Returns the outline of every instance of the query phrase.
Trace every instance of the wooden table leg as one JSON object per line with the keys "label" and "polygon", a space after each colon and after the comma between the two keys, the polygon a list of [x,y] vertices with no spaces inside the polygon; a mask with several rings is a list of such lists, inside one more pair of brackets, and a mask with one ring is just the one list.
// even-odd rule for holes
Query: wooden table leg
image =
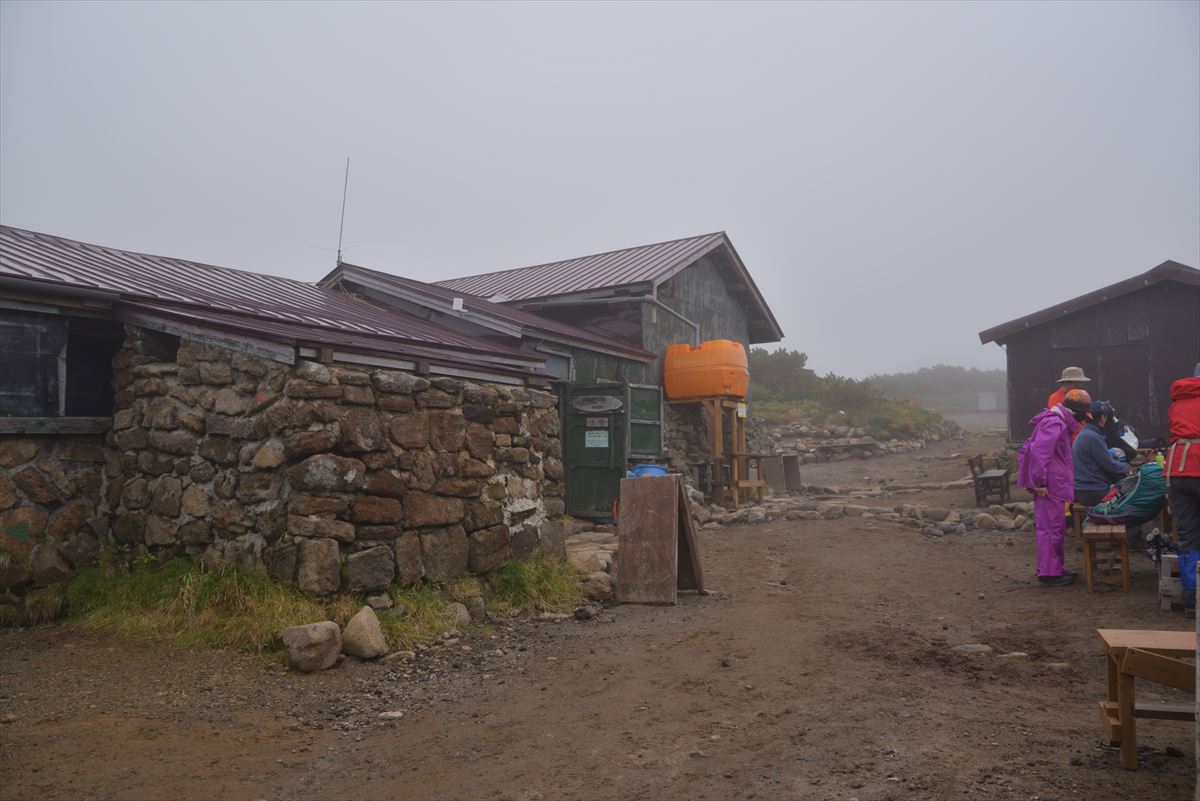
{"label": "wooden table leg", "polygon": [[1118,673],[1118,702],[1120,725],[1120,760],[1122,768],[1129,770],[1137,770],[1137,753],[1134,709],[1135,699],[1134,678],[1124,673]]}
{"label": "wooden table leg", "polygon": [[1119,666],[1116,657],[1110,652],[1107,657],[1107,686],[1108,700],[1115,702],[1119,700],[1119,689],[1118,684]]}

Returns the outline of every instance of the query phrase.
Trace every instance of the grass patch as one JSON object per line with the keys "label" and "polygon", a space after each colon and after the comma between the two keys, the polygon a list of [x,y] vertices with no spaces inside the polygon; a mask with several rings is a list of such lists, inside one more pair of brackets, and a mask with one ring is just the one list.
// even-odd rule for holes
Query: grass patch
{"label": "grass patch", "polygon": [[569,564],[542,559],[534,559],[526,561],[513,561],[489,575],[487,599],[489,609],[494,612],[503,613],[528,610],[563,611],[576,606],[583,600],[584,596],[579,580],[573,568]]}
{"label": "grass patch", "polygon": [[[262,575],[242,573],[230,567],[206,570],[197,561],[179,558],[160,563],[140,562],[123,572],[99,567],[79,569],[73,581],[29,593],[22,606],[0,605],[0,626],[38,625],[65,618],[71,625],[118,633],[135,639],[165,641],[189,648],[234,650],[275,657],[282,651],[281,633],[286,627],[329,619],[343,626],[364,604],[363,596],[349,593],[315,601]],[[484,581],[468,576],[439,588],[428,585],[390,589],[394,602],[404,608],[402,615],[380,614],[380,620],[390,647],[406,650],[438,638],[446,631],[465,627],[447,609],[448,601],[483,595],[487,608],[501,613],[567,608],[583,598],[578,579],[569,565],[542,560],[511,563]]]}

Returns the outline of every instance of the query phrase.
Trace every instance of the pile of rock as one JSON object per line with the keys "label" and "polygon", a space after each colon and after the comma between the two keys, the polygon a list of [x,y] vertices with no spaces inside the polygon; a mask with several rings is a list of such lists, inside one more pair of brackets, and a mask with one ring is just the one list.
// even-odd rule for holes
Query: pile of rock
{"label": "pile of rock", "polygon": [[342,654],[366,660],[378,659],[388,653],[388,647],[378,618],[370,606],[364,606],[349,621],[343,631],[332,620],[291,627],[282,632],[282,641],[287,650],[289,663],[292,668],[304,672],[311,672],[328,669],[336,664]]}
{"label": "pile of rock", "polygon": [[908,439],[892,438],[877,438],[867,433],[865,429],[848,425],[829,427],[814,426],[806,423],[788,423],[773,427],[770,432],[773,452],[781,454],[799,454],[804,463],[847,460],[853,458],[865,459],[888,454],[903,453],[923,449],[926,443],[961,437],[963,432],[957,424],[947,421]]}
{"label": "pile of rock", "polygon": [[[298,671],[313,672],[331,668],[348,656],[367,661],[383,658],[387,661],[412,659],[415,653],[408,651],[391,652],[378,617],[371,605],[363,606],[342,629],[335,622],[325,621],[291,627],[282,632],[281,639],[287,651],[289,666]],[[447,617],[452,617],[457,625],[483,621],[483,599],[476,597],[464,599],[469,603],[451,602],[446,606]],[[404,614],[401,607],[388,610],[385,614]]]}
{"label": "pile of rock", "polygon": [[611,525],[590,525],[581,521],[574,521],[571,527],[575,531],[565,537],[567,560],[575,568],[581,579],[584,591],[589,599],[598,601],[611,598],[614,591],[615,564],[618,547],[618,539],[615,527]]}
{"label": "pile of rock", "polygon": [[706,530],[732,525],[765,523],[772,520],[830,520],[845,517],[860,517],[896,523],[920,529],[923,534],[938,536],[946,534],[964,534],[971,530],[985,531],[994,530],[1033,530],[1032,503],[1018,502],[990,506],[986,509],[954,509],[914,504],[901,504],[889,507],[846,502],[839,498],[814,498],[799,496],[782,496],[768,499],[764,503],[731,510],[715,507],[693,506],[693,513]]}

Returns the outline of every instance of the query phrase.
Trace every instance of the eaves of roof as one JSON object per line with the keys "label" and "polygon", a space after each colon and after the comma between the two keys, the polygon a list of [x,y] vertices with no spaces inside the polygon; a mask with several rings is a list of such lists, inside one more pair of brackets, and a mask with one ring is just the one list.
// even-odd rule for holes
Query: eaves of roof
{"label": "eaves of roof", "polygon": [[0,225],[0,283],[19,283],[21,294],[41,286],[48,295],[83,291],[103,293],[110,301],[177,318],[188,318],[190,325],[237,332],[254,338],[292,344],[302,342],[408,355],[433,363],[491,364],[524,370],[536,376],[544,362],[537,355],[500,345],[397,310],[380,308],[334,290],[295,280],[183,260],[116,249]]}
{"label": "eaves of roof", "polygon": [[[642,349],[599,337],[592,333],[571,325],[551,320],[515,307],[492,302],[463,292],[343,262],[318,282],[321,286],[336,287],[345,282],[351,285],[365,286],[443,314],[457,314],[480,325],[512,336],[531,335],[553,342],[609,354],[641,362],[652,362],[656,356]],[[457,313],[452,307],[455,300],[462,300],[463,310]]]}
{"label": "eaves of roof", "polygon": [[1149,286],[1167,281],[1173,281],[1200,288],[1200,270],[1169,260],[1146,272],[1030,314],[979,332],[979,336],[982,344],[993,342],[1000,344],[1008,338],[1023,331],[1052,321],[1105,301],[1119,297]]}

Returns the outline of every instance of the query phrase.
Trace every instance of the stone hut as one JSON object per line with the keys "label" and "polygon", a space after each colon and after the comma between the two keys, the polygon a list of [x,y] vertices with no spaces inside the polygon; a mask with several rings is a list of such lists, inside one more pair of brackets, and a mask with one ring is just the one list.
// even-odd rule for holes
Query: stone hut
{"label": "stone hut", "polygon": [[122,554],[189,554],[270,574],[312,596],[454,578],[466,572],[487,573],[515,557],[562,555],[563,470],[559,412],[542,355],[477,337],[397,309],[383,309],[331,288],[204,264],[128,252],[7,227],[0,229],[0,339],[4,368],[0,373],[0,589],[9,593],[63,579],[107,550]]}

